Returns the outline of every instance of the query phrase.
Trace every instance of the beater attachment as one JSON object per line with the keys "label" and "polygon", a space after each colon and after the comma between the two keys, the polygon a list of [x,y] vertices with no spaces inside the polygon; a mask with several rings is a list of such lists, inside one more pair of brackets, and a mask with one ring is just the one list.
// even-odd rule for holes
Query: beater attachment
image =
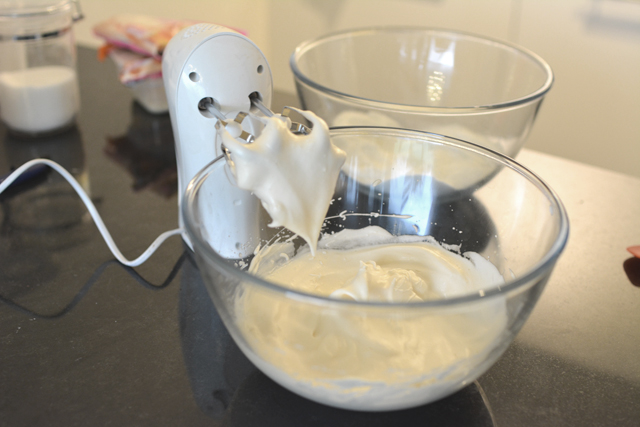
{"label": "beater attachment", "polygon": [[[222,126],[234,137],[241,140],[246,143],[251,143],[255,141],[256,136],[242,129],[242,124],[245,118],[253,114],[248,112],[241,112],[237,113],[233,121],[229,122],[222,112],[217,108],[211,98],[204,98],[198,107],[207,111],[217,118],[216,128]],[[266,117],[272,117],[276,114],[267,108],[257,96],[250,96],[251,105]],[[291,120],[290,131],[295,134],[307,135],[311,132],[311,128],[301,123],[292,121]],[[285,107],[280,115],[282,118],[288,118],[292,110],[291,107]]]}

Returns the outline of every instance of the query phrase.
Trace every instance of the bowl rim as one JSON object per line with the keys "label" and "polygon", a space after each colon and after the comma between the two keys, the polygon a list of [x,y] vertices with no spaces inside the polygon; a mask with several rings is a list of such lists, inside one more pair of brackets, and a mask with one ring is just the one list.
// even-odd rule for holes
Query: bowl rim
{"label": "bowl rim", "polygon": [[331,134],[340,135],[351,133],[373,132],[397,136],[412,137],[434,143],[455,146],[492,159],[522,176],[537,187],[547,198],[551,204],[552,214],[557,214],[559,224],[557,236],[547,252],[524,274],[503,284],[461,296],[418,302],[353,301],[320,296],[291,289],[281,285],[267,281],[246,271],[232,266],[207,243],[200,239],[195,226],[194,210],[190,208],[195,202],[197,192],[212,171],[221,161],[226,163],[223,154],[217,157],[201,169],[192,179],[187,186],[180,209],[182,214],[184,228],[196,255],[203,256],[225,274],[237,277],[239,281],[246,282],[280,293],[288,298],[314,304],[381,307],[397,307],[410,309],[430,307],[443,308],[461,304],[485,301],[501,295],[505,295],[525,286],[551,269],[565,248],[569,234],[569,220],[565,207],[554,190],[532,171],[505,155],[480,145],[459,139],[429,132],[396,128],[368,126],[331,127]]}
{"label": "bowl rim", "polygon": [[[388,26],[372,26],[331,32],[316,38],[302,42],[294,50],[290,57],[289,64],[296,80],[330,96],[379,110],[384,110],[410,112],[416,114],[470,114],[510,108],[533,102],[544,97],[551,88],[554,81],[554,75],[551,67],[544,59],[535,53],[517,44],[506,41],[469,32],[434,27],[418,26],[403,26],[392,25]],[[445,107],[439,106],[428,106],[388,102],[351,95],[328,87],[315,82],[305,75],[298,66],[297,60],[305,53],[314,47],[332,40],[351,35],[362,35],[387,32],[411,32],[416,31],[450,37],[461,37],[487,44],[492,44],[504,49],[511,49],[529,58],[540,66],[546,73],[546,79],[542,86],[529,94],[509,101],[487,104],[468,106]]]}

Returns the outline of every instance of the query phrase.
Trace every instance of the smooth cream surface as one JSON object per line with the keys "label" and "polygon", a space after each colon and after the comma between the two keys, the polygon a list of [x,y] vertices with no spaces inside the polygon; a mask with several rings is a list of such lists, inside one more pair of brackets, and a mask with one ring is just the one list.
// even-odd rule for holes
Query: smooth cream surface
{"label": "smooth cream surface", "polygon": [[[237,324],[258,358],[251,358],[263,371],[284,385],[312,399],[336,406],[369,410],[395,409],[438,398],[456,389],[464,378],[480,374],[485,367],[481,363],[505,331],[507,318],[504,298],[498,297],[448,308],[369,306],[349,304],[313,304],[266,289],[251,287],[242,290],[236,297]],[[428,238],[415,236],[395,237],[378,227],[368,227],[361,230],[346,230],[321,240],[314,257],[306,247],[295,254],[291,243],[277,243],[260,251],[252,263],[250,272],[283,286],[310,294],[353,301],[416,302],[476,293],[504,282],[494,265],[477,254],[457,255]]]}
{"label": "smooth cream surface", "polygon": [[238,142],[230,132],[222,126],[219,130],[223,144],[232,152],[231,157],[235,165],[235,174],[238,187],[251,191],[257,196],[272,219],[271,227],[283,226],[302,237],[314,253],[322,224],[334,192],[337,179],[346,157],[345,153],[331,143],[328,127],[324,121],[311,112],[296,110],[313,124],[313,130],[307,135],[296,135],[289,130],[291,123],[289,118],[278,115],[268,118],[256,117],[266,125],[253,143],[245,144]]}

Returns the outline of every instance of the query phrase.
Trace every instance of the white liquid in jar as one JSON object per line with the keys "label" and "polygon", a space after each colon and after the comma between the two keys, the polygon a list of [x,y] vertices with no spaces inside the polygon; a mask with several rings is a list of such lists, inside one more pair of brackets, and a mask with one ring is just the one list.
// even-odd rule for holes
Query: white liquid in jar
{"label": "white liquid in jar", "polygon": [[79,93],[76,74],[75,70],[69,67],[61,66],[44,66],[0,73],[0,115],[5,123],[12,129],[26,133],[38,133],[51,131],[62,127],[71,123],[79,109]]}

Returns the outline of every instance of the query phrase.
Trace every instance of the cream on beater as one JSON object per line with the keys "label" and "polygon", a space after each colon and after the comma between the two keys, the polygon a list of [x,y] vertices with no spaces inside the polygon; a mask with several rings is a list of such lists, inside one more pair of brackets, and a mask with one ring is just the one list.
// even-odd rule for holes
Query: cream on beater
{"label": "cream on beater", "polygon": [[257,196],[272,219],[271,227],[283,226],[302,237],[308,244],[312,253],[315,251],[322,224],[334,192],[340,169],[346,158],[346,153],[331,143],[327,124],[312,112],[296,110],[314,125],[311,134],[295,134],[290,131],[291,122],[289,118],[277,114],[271,117],[255,117],[266,125],[260,135],[251,144],[242,144],[224,127],[218,128],[223,143],[231,152],[231,157],[235,165],[235,173],[237,184],[240,188],[251,191]]}

